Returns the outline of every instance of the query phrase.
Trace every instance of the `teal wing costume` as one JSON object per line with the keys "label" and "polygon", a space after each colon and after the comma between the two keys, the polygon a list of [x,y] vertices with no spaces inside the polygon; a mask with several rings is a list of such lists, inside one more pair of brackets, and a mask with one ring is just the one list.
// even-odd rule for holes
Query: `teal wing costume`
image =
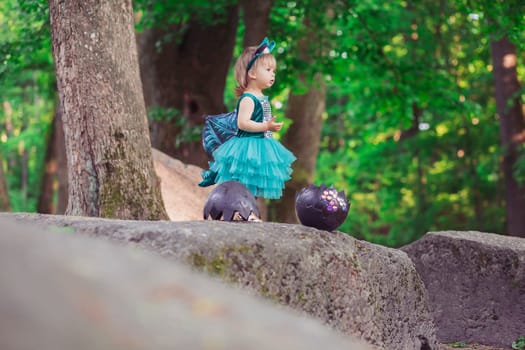
{"label": "teal wing costume", "polygon": [[[281,197],[285,181],[289,180],[292,172],[291,165],[296,157],[276,140],[271,137],[271,133],[259,132],[250,132],[242,130],[238,130],[236,135],[229,138],[211,153],[215,161],[210,162],[210,169],[202,172],[203,180],[199,185],[204,187],[216,183],[220,183],[233,180],[241,183],[249,189],[254,196],[273,199]],[[239,99],[236,109],[243,98],[251,98],[256,106],[250,120],[261,122],[271,118],[271,109],[266,95],[260,98],[246,92]]]}
{"label": "teal wing costume", "polygon": [[217,115],[208,115],[205,117],[205,121],[202,133],[202,141],[203,147],[209,157],[212,157],[214,151],[222,144],[237,134],[238,129],[237,124],[237,112],[235,109],[234,111]]}

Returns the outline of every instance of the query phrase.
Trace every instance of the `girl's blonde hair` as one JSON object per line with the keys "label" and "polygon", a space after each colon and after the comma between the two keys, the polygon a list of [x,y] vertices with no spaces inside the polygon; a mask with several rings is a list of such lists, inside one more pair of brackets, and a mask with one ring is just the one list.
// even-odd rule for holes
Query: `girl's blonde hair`
{"label": "girl's blonde hair", "polygon": [[[238,98],[243,94],[246,89],[248,85],[248,74],[247,67],[254,54],[258,47],[256,46],[251,46],[246,48],[236,62],[234,70],[235,78],[238,84],[235,89],[235,93]],[[274,67],[276,66],[276,60],[274,56],[270,53],[261,55],[257,58],[249,70],[257,69],[258,66],[262,64],[267,63]]]}

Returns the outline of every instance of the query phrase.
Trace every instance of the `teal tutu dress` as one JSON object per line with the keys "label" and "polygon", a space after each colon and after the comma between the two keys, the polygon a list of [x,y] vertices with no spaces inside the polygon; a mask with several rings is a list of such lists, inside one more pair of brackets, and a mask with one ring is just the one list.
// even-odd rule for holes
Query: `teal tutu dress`
{"label": "teal tutu dress", "polygon": [[[274,139],[271,132],[250,132],[239,129],[237,135],[231,138],[217,148],[213,153],[214,162],[210,162],[210,169],[203,172],[203,182],[210,182],[220,183],[232,180],[240,182],[250,190],[254,196],[272,199],[281,198],[285,181],[290,179],[292,171],[291,165],[297,158],[279,142]],[[258,122],[268,121],[271,117],[271,109],[270,104],[266,95],[260,98],[245,92],[239,99],[237,107],[243,98],[248,97],[254,100],[255,107],[251,120]]]}

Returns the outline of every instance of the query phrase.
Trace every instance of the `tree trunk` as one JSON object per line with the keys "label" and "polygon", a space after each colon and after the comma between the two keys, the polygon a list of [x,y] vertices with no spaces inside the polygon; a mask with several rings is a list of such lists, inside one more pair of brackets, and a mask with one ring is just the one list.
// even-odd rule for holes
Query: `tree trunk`
{"label": "tree trunk", "polygon": [[268,35],[270,17],[270,13],[273,5],[273,0],[260,0],[256,1],[248,0],[241,0],[241,4],[244,15],[245,32],[243,39],[243,48],[245,47],[258,45],[263,38]]}
{"label": "tree trunk", "polygon": [[[45,157],[45,173],[42,182],[41,191],[37,207],[37,212],[49,214],[64,214],[67,208],[67,193],[68,189],[67,182],[67,163],[65,150],[63,126],[61,114],[61,109],[58,102],[52,124]],[[56,195],[56,204],[54,199]]]}
{"label": "tree trunk", "polygon": [[322,124],[322,114],[325,109],[325,99],[326,91],[324,82],[321,74],[317,74],[305,94],[298,94],[290,93],[285,114],[294,121],[283,138],[282,143],[296,155],[297,159],[293,165],[293,170],[292,179],[286,185],[282,198],[270,211],[271,215],[279,222],[293,223],[297,223],[295,211],[295,197],[297,192],[302,188],[312,183],[315,172],[317,156],[319,151],[320,139]]}
{"label": "tree trunk", "polygon": [[54,214],[55,212],[54,200],[55,186],[55,178],[57,169],[56,158],[55,138],[56,122],[56,116],[57,112],[55,112],[55,117],[52,122],[47,140],[47,145],[44,163],[44,172],[41,184],[41,188],[37,206],[37,212],[45,214]]}
{"label": "tree trunk", "polygon": [[145,109],[139,72],[134,33],[134,24],[131,0],[121,1],[74,0],[66,1],[53,0],[49,1],[53,53],[55,61],[58,91],[63,110],[63,120],[68,167],[69,199],[66,214],[72,215],[144,220],[168,219],[162,200],[159,181],[154,170]]}
{"label": "tree trunk", "polygon": [[503,170],[505,182],[507,222],[507,228],[508,234],[518,236],[525,237],[525,187],[517,182],[513,174],[513,168],[517,159],[516,143],[520,140],[521,135],[525,132],[523,115],[520,100],[520,86],[517,76],[517,58],[514,45],[505,38],[491,42],[491,51],[494,70],[494,74],[496,101],[497,111],[500,123],[500,139],[504,150],[503,163]]}
{"label": "tree trunk", "polygon": [[[167,34],[171,34],[179,29],[176,25],[171,25],[168,30],[157,28],[147,30],[137,36],[142,80],[146,104],[148,108],[157,106],[167,108],[176,108],[188,121],[188,125],[183,127],[202,126],[204,122],[203,114],[217,114],[226,111],[224,103],[224,91],[227,75],[232,59],[238,21],[238,5],[236,4],[227,8],[227,19],[212,26],[206,26],[196,21],[189,21],[180,41],[173,40],[163,44],[159,53],[157,43]],[[208,159],[200,140],[184,143],[177,147],[174,140],[182,131],[173,121],[159,121],[150,121],[152,146],[173,157],[177,158],[185,163],[190,163],[202,167],[207,167]]]}
{"label": "tree trunk", "polygon": [[0,154],[0,212],[3,212],[10,211],[10,207],[8,193],[6,181],[3,169],[3,161],[1,153]]}

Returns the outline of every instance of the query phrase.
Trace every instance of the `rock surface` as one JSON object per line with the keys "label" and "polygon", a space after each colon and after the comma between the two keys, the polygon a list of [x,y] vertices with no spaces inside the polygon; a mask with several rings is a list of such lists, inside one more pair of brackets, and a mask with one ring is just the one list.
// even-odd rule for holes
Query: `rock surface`
{"label": "rock surface", "polygon": [[[335,332],[311,319],[280,309],[276,306],[192,271],[186,267],[142,250],[119,246],[113,243],[75,234],[69,228],[48,228],[15,224],[2,215],[0,239],[0,349],[79,350],[96,349],[100,350],[193,349],[236,350],[288,349],[295,350],[316,349],[366,350],[370,347]],[[102,225],[102,230],[110,227]]]}
{"label": "rock surface", "polygon": [[467,232],[448,231],[427,233],[422,239],[402,248],[414,262],[419,273],[424,282],[429,294],[432,311],[436,322],[438,339],[442,342],[460,341],[507,347],[520,336],[525,335],[525,239],[471,231]]}
{"label": "rock surface", "polygon": [[234,282],[277,302],[308,314],[344,333],[356,336],[382,349],[437,349],[434,325],[429,312],[426,290],[409,257],[401,251],[387,248],[356,240],[342,233],[322,231],[298,225],[267,223],[234,223],[211,221],[179,222],[145,222],[95,219],[29,214],[3,214],[21,221],[32,222],[40,226],[68,227],[75,232],[138,245],[178,261],[182,261],[220,277],[225,280]]}

